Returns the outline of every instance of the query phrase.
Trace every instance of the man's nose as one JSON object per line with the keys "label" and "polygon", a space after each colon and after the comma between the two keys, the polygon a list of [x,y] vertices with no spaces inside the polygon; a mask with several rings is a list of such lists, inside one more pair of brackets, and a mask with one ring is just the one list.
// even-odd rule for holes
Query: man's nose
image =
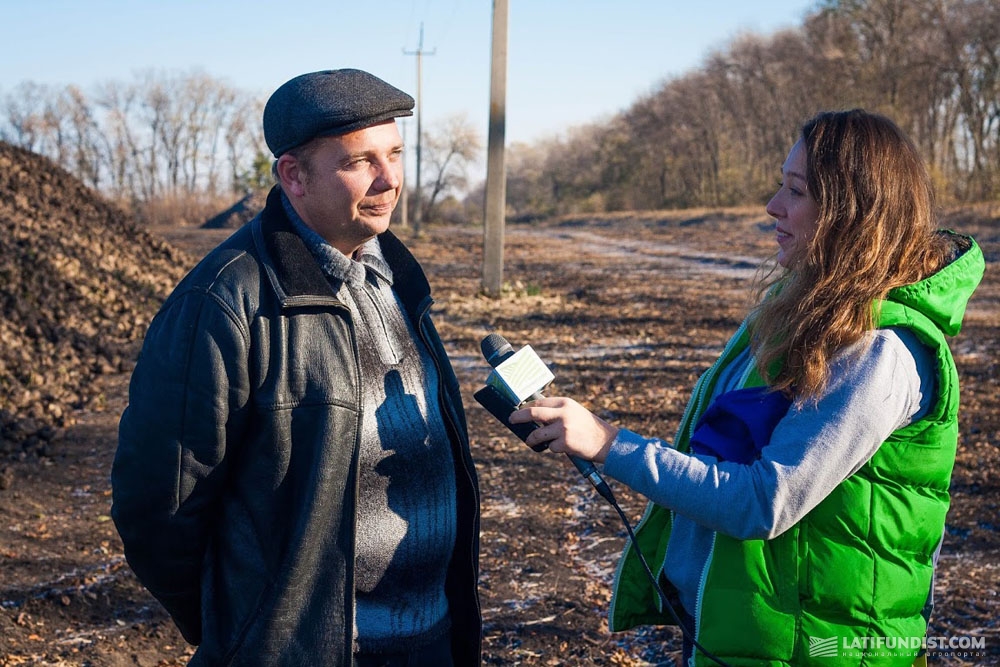
{"label": "man's nose", "polygon": [[402,177],[401,171],[396,165],[386,161],[382,161],[377,165],[378,171],[375,183],[376,186],[383,190],[395,189],[400,186]]}

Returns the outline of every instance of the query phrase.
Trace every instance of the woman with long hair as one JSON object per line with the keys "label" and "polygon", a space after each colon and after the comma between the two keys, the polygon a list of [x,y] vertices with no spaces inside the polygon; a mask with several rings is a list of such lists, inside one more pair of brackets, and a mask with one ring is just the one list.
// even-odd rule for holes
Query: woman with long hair
{"label": "woman with long hair", "polygon": [[[936,229],[931,181],[916,148],[892,120],[858,109],[820,113],[806,123],[784,162],[780,187],[765,209],[776,222],[777,268],[757,284],[758,301],[713,366],[700,377],[673,442],[644,437],[604,421],[568,397],[543,398],[512,414],[511,421],[540,423],[527,442],[604,464],[604,471],[651,501],[636,532],[638,546],[670,598],[679,603],[689,664],[709,664],[708,656],[729,665],[835,664],[910,665],[917,656],[930,613],[934,565],[944,530],[958,431],[959,378],[946,338],[958,334],[967,302],[984,273],[983,253],[972,238]],[[612,630],[672,622],[632,546],[627,544],[617,571],[609,618]]]}

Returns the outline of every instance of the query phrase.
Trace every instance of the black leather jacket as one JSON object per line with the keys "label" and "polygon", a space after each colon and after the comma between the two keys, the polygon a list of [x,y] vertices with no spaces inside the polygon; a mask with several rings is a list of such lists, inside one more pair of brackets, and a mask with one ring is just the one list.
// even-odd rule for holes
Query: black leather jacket
{"label": "black leather jacket", "polygon": [[[187,640],[199,646],[191,665],[352,665],[355,508],[357,496],[360,400],[358,355],[353,321],[286,217],[276,188],[262,213],[208,255],[176,288],[151,324],[130,385],[130,404],[121,418],[118,449],[112,472],[114,521],[123,540],[126,558],[141,582],[164,605]],[[416,329],[434,356],[441,378],[441,404],[452,443],[457,478],[458,536],[447,579],[456,666],[480,664],[481,616],[478,598],[479,495],[459,386],[428,312],[432,303],[428,282],[414,257],[390,232],[379,236],[383,253],[394,273],[394,287]]]}

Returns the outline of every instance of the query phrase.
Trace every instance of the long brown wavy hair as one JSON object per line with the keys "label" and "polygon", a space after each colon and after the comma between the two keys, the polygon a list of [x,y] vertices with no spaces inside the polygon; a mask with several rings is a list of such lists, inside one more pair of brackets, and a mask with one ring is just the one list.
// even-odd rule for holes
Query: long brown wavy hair
{"label": "long brown wavy hair", "polygon": [[859,340],[877,322],[877,305],[891,289],[924,279],[947,262],[951,245],[936,232],[931,180],[916,147],[889,118],[859,109],[845,111],[820,113],[803,125],[801,138],[806,154],[808,192],[818,204],[819,216],[815,236],[801,255],[794,258],[788,270],[761,282],[758,294],[759,304],[751,313],[752,348],[760,372],[771,387],[803,401],[817,397],[829,380],[829,361],[838,350]]}

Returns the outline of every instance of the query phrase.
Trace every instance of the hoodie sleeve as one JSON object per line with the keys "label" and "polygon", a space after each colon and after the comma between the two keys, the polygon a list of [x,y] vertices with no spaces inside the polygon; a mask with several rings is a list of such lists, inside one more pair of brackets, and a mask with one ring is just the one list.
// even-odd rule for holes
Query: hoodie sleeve
{"label": "hoodie sleeve", "polygon": [[738,539],[770,539],[787,530],[827,496],[840,483],[863,466],[892,432],[906,424],[924,409],[931,392],[926,385],[926,367],[934,368],[928,352],[914,342],[913,351],[895,330],[878,330],[866,339],[844,350],[834,361],[830,383],[816,404],[793,405],[777,424],[759,458],[747,464],[719,460],[711,456],[681,453],[659,439],[648,439],[623,429],[611,447],[604,471],[654,501],[702,525]]}

